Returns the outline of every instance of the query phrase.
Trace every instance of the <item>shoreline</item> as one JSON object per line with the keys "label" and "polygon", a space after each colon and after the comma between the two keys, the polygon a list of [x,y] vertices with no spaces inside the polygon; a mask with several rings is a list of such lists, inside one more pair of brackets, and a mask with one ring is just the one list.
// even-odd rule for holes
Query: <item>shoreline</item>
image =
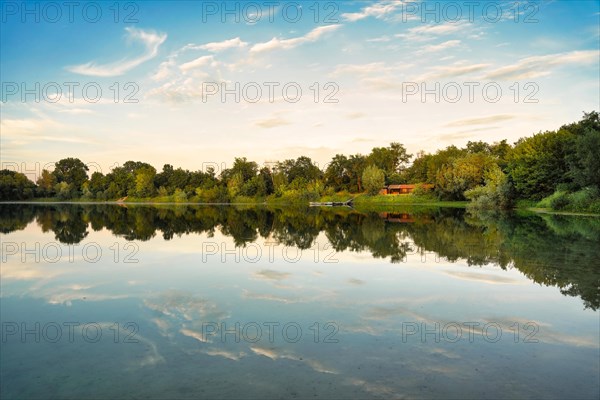
{"label": "shoreline", "polygon": [[[129,206],[137,205],[154,206],[250,206],[272,206],[295,207],[315,207],[331,209],[344,208],[349,208],[361,211],[381,211],[381,208],[390,207],[390,208],[403,207],[429,207],[452,208],[461,208],[465,209],[468,203],[464,201],[424,201],[422,200],[414,202],[406,201],[399,202],[381,201],[361,201],[356,203],[352,206],[311,206],[308,204],[276,202],[249,202],[209,203],[187,202],[164,202],[142,201],[82,201],[25,200],[21,201],[2,201],[0,204],[15,205],[56,205],[60,204],[77,205],[106,205]],[[549,209],[527,206],[516,207],[511,211],[525,211],[537,214],[592,217],[600,217],[600,214],[576,212],[564,211],[554,211]]]}

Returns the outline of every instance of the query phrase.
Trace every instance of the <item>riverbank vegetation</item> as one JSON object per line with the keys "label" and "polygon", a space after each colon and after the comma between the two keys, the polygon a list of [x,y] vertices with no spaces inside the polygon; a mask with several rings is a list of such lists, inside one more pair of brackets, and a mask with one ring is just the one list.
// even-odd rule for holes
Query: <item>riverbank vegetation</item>
{"label": "riverbank vegetation", "polygon": [[[56,163],[53,171],[43,170],[35,183],[18,171],[0,170],[0,201],[47,199],[62,201],[104,201],[198,203],[257,203],[306,204],[311,201],[344,201],[354,197],[359,204],[416,204],[455,201],[477,210],[513,209],[517,201],[526,201],[539,207],[559,211],[600,213],[600,124],[598,112],[585,113],[581,121],[565,125],[554,131],[546,131],[519,140],[512,145],[505,140],[493,143],[469,141],[463,149],[452,145],[433,153],[408,154],[403,144],[393,142],[387,147],[374,147],[369,154],[335,155],[324,169],[319,168],[310,158],[303,156],[262,167],[244,157],[236,157],[232,166],[218,173],[213,169],[191,171],[165,164],[160,172],[152,165],[139,161],[128,161],[107,173],[95,172],[88,176],[89,168],[78,158],[66,158]],[[428,191],[419,185],[411,195],[378,195],[382,186],[394,184],[432,184],[434,190]]]}

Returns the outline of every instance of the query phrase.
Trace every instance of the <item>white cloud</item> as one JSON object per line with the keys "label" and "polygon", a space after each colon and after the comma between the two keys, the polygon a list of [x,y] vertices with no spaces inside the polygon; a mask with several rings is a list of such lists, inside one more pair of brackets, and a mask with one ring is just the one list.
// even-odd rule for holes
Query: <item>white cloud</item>
{"label": "white cloud", "polygon": [[240,48],[245,47],[249,44],[246,42],[244,42],[238,37],[232,39],[226,40],[219,42],[213,42],[198,46],[199,49],[206,50],[213,52],[218,52],[233,48]]}
{"label": "white cloud", "polygon": [[346,118],[351,119],[359,119],[363,118],[367,116],[367,114],[360,112],[352,112],[347,114],[346,113]]}
{"label": "white cloud", "polygon": [[469,25],[465,23],[446,23],[444,24],[430,24],[418,26],[408,29],[406,33],[395,34],[396,37],[402,38],[413,41],[424,41],[434,39],[435,37],[459,33],[464,30],[469,28]]}
{"label": "white cloud", "polygon": [[39,143],[43,141],[48,142],[85,143],[92,143],[92,141],[84,138],[70,136],[50,135],[56,132],[65,132],[68,127],[62,123],[49,119],[3,119],[0,123],[0,130],[2,133],[2,138],[12,140],[17,139],[20,145],[29,145],[33,143]]}
{"label": "white cloud", "polygon": [[287,50],[308,42],[314,42],[327,33],[332,32],[340,28],[342,25],[336,25],[322,26],[314,29],[304,36],[288,39],[282,39],[274,38],[267,42],[259,43],[255,44],[250,50],[251,53],[256,53],[280,49]]}
{"label": "white cloud", "polygon": [[442,51],[447,50],[447,49],[459,46],[462,42],[459,40],[451,40],[435,45],[429,45],[424,47],[421,51],[422,53],[426,53]]}
{"label": "white cloud", "polygon": [[392,69],[386,66],[383,62],[373,62],[375,63],[361,64],[345,64],[337,66],[331,76],[338,76],[346,74],[353,75],[361,75],[378,74],[389,71]]}
{"label": "white cloud", "polygon": [[456,63],[451,65],[443,66],[432,67],[431,70],[432,71],[415,78],[416,81],[425,81],[429,80],[455,77],[465,75],[471,73],[480,71],[490,66],[490,64],[468,64]]}
{"label": "white cloud", "polygon": [[271,117],[273,118],[268,118],[264,119],[256,120],[254,124],[259,127],[267,129],[291,124],[290,123],[290,122],[280,117]]}
{"label": "white cloud", "polygon": [[116,62],[107,64],[97,64],[93,61],[79,65],[67,67],[68,71],[83,75],[103,77],[118,76],[123,74],[132,69],[153,58],[158,54],[158,50],[160,46],[167,38],[167,34],[160,34],[130,27],[127,27],[128,40],[133,40],[141,42],[145,48],[145,52],[141,55],[135,58],[128,59],[126,58]]}
{"label": "white cloud", "polygon": [[368,17],[374,17],[380,19],[395,11],[398,7],[402,6],[402,2],[394,0],[395,1],[387,1],[378,3],[362,8],[360,12],[352,13],[344,13],[340,15],[345,21],[353,22],[364,19]]}
{"label": "white cloud", "polygon": [[168,59],[160,64],[156,73],[151,76],[151,80],[152,79],[156,81],[160,81],[166,79],[171,76],[172,72],[172,68],[176,65],[175,57],[169,57]]}
{"label": "white cloud", "polygon": [[58,112],[62,113],[75,114],[88,114],[93,113],[93,111],[89,109],[78,108],[74,108],[72,109],[67,109],[59,110]]}
{"label": "white cloud", "polygon": [[183,64],[179,66],[180,69],[185,72],[191,69],[195,69],[200,67],[209,66],[209,65],[214,66],[215,61],[214,56],[210,55],[206,56],[202,56],[189,62]]}
{"label": "white cloud", "polygon": [[516,115],[498,114],[499,115],[494,115],[482,117],[465,119],[450,122],[445,125],[447,127],[459,127],[466,126],[479,125],[500,122],[510,120],[516,118]]}
{"label": "white cloud", "polygon": [[520,60],[517,63],[499,68],[492,71],[485,75],[484,79],[501,79],[510,80],[529,79],[549,75],[552,68],[570,64],[598,64],[600,57],[600,52],[596,50],[583,50],[579,51],[572,51],[570,52],[528,57]]}
{"label": "white cloud", "polygon": [[3,136],[17,135],[26,135],[37,132],[43,132],[52,129],[61,127],[61,125],[55,121],[50,119],[8,119],[4,118],[0,121],[0,125]]}

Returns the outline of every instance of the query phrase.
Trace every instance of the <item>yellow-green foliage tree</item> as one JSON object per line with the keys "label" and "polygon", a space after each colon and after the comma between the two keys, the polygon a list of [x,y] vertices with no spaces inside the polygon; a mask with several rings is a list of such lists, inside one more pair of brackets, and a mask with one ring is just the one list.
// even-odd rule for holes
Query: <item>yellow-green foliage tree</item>
{"label": "yellow-green foliage tree", "polygon": [[385,184],[385,176],[384,171],[373,165],[368,165],[370,166],[366,167],[362,175],[362,181],[366,192],[370,195],[375,195],[382,189]]}

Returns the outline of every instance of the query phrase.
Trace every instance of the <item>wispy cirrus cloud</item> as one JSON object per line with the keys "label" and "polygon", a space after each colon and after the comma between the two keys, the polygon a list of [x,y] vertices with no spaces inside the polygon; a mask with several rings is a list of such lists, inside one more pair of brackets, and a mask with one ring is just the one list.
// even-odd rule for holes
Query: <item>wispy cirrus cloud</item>
{"label": "wispy cirrus cloud", "polygon": [[431,40],[440,36],[455,34],[470,28],[469,24],[459,22],[457,23],[452,23],[448,22],[443,24],[429,24],[417,26],[409,29],[404,33],[395,34],[395,37],[413,41],[424,41]]}
{"label": "wispy cirrus cloud", "polygon": [[139,29],[128,27],[126,28],[128,41],[134,41],[141,42],[145,49],[144,53],[137,57],[133,58],[125,58],[116,62],[105,64],[98,64],[93,61],[78,65],[66,67],[66,69],[74,73],[90,76],[105,77],[118,76],[123,74],[149,60],[157,56],[160,45],[165,42],[167,35]]}
{"label": "wispy cirrus cloud", "polygon": [[451,40],[435,45],[430,45],[426,46],[419,52],[423,53],[428,53],[442,51],[459,46],[462,42],[459,40]]}
{"label": "wispy cirrus cloud", "polygon": [[338,24],[336,25],[332,25],[317,27],[305,35],[297,38],[285,39],[274,38],[267,42],[258,43],[251,47],[250,52],[253,53],[258,53],[276,50],[286,50],[294,48],[302,44],[316,41],[326,34],[335,31],[343,25]]}
{"label": "wispy cirrus cloud", "polygon": [[290,122],[280,117],[273,117],[269,118],[261,119],[254,121],[254,125],[258,127],[266,129],[273,128],[290,124]]}
{"label": "wispy cirrus cloud", "polygon": [[202,56],[191,61],[183,64],[178,67],[183,71],[185,71],[211,65],[214,65],[215,61],[214,57],[212,55],[208,55],[206,56]]}
{"label": "wispy cirrus cloud", "polygon": [[527,79],[549,75],[552,69],[561,66],[571,64],[598,64],[600,57],[600,52],[596,50],[579,50],[569,52],[528,57],[521,59],[517,63],[498,68],[485,75],[484,79],[501,79],[510,80]]}
{"label": "wispy cirrus cloud", "polygon": [[388,71],[391,69],[382,62],[372,62],[374,63],[360,64],[347,64],[337,65],[331,76],[338,76],[347,74],[352,75],[367,75],[377,73],[377,74]]}
{"label": "wispy cirrus cloud", "polygon": [[249,44],[241,40],[239,36],[235,38],[226,40],[218,42],[212,42],[201,45],[195,45],[191,44],[184,47],[182,50],[206,50],[212,52],[219,52],[235,48],[241,48],[245,47]]}
{"label": "wispy cirrus cloud", "polygon": [[89,109],[77,108],[73,108],[71,109],[65,109],[57,111],[60,113],[75,114],[73,115],[84,114],[89,114],[93,113],[93,111]]}
{"label": "wispy cirrus cloud", "polygon": [[0,128],[3,140],[16,141],[21,145],[25,145],[43,142],[85,143],[93,143],[93,141],[86,138],[62,135],[56,133],[65,131],[70,127],[60,122],[46,118],[30,118],[28,119],[3,119],[0,123]]}
{"label": "wispy cirrus cloud", "polygon": [[491,65],[486,63],[470,64],[466,64],[463,62],[459,62],[450,65],[438,66],[430,68],[430,71],[415,78],[418,81],[424,81],[436,79],[452,78],[454,77],[466,75],[472,73],[481,71],[489,67]]}
{"label": "wispy cirrus cloud", "polygon": [[386,1],[378,3],[362,8],[359,12],[351,13],[344,13],[340,15],[345,21],[353,22],[367,18],[372,17],[380,19],[385,17],[392,13],[397,9],[402,6],[402,2],[394,0],[392,1]]}
{"label": "wispy cirrus cloud", "polygon": [[489,116],[474,118],[463,119],[450,122],[445,125],[447,127],[459,127],[477,125],[487,124],[510,120],[516,118],[516,115],[502,114],[493,115]]}

